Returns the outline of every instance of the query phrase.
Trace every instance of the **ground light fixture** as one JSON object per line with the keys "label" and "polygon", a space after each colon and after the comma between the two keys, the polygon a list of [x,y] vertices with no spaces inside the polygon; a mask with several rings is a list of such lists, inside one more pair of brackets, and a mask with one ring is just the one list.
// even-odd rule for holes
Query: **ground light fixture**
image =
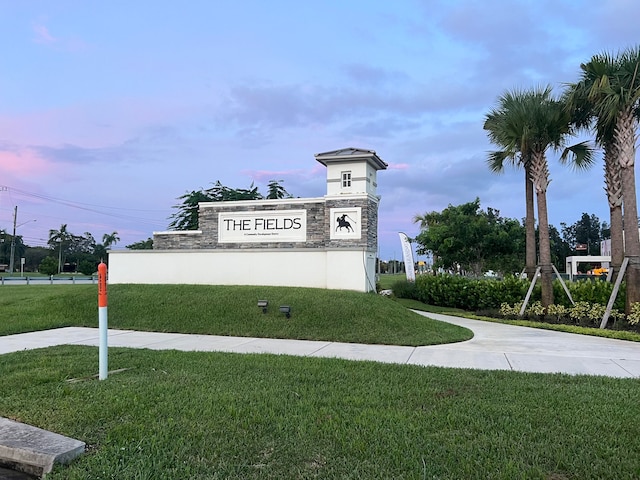
{"label": "ground light fixture", "polygon": [[264,314],[266,314],[267,313],[268,301],[266,300],[258,300],[257,305],[260,309],[261,307]]}
{"label": "ground light fixture", "polygon": [[281,305],[279,308],[280,312],[284,314],[288,318],[290,318],[291,314],[291,307],[286,305]]}

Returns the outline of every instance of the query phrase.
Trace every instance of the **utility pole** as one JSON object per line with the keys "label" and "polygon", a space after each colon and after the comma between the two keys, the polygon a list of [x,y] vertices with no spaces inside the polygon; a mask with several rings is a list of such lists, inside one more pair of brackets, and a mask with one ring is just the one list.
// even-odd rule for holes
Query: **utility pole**
{"label": "utility pole", "polygon": [[16,205],[14,209],[13,228],[13,232],[11,244],[10,255],[10,267],[9,265],[10,276],[13,276],[14,266],[15,241],[16,232],[17,214],[17,207]]}

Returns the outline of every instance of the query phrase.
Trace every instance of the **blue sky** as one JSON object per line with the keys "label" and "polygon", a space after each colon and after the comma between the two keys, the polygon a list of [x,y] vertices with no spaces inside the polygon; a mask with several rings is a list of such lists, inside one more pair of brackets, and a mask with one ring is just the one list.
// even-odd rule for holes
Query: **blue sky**
{"label": "blue sky", "polygon": [[[481,207],[499,209],[502,216],[521,219],[524,215],[523,173],[513,170],[497,177],[486,168],[486,152],[492,149],[482,128],[484,116],[505,90],[550,84],[559,95],[563,84],[577,80],[580,63],[603,51],[615,52],[636,44],[640,2],[629,0],[484,0],[375,1],[209,0],[170,1],[0,0],[0,187],[0,228],[11,230],[14,205],[18,205],[18,231],[28,245],[45,245],[49,231],[65,223],[73,234],[91,233],[100,241],[104,233],[119,232],[118,249],[166,229],[180,194],[209,186],[217,180],[233,188],[246,188],[253,182],[265,191],[268,180],[278,179],[293,196],[314,197],[326,194],[325,169],[314,160],[314,154],[349,147],[375,150],[390,168],[379,173],[381,258],[401,258],[397,232],[419,233],[412,216],[481,198]],[[577,221],[584,212],[609,220],[600,162],[591,171],[577,173],[559,165],[554,154],[550,154],[549,219],[554,226]]]}

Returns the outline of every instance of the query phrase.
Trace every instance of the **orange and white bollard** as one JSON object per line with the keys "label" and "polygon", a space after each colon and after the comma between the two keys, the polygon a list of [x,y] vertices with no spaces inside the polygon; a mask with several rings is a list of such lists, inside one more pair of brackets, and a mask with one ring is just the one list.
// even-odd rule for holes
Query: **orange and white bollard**
{"label": "orange and white bollard", "polygon": [[102,380],[106,379],[108,375],[108,347],[107,340],[108,328],[107,305],[107,267],[105,263],[101,262],[98,266],[98,287],[99,333],[99,379]]}

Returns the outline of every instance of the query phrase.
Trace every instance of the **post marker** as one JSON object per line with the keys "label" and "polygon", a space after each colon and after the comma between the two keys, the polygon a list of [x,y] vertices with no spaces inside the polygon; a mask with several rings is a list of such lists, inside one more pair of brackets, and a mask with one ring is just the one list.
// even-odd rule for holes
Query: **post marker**
{"label": "post marker", "polygon": [[98,299],[99,339],[99,379],[102,380],[106,379],[108,375],[108,352],[107,337],[108,327],[107,304],[107,265],[102,261],[98,266]]}

